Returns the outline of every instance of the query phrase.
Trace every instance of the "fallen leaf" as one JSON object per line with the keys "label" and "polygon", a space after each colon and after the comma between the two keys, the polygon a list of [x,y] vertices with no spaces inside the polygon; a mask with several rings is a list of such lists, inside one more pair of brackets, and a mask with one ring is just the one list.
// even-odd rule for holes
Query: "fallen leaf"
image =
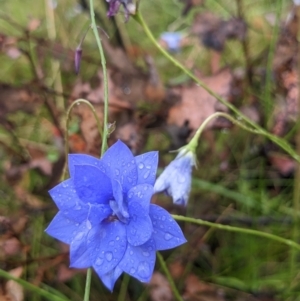
{"label": "fallen leaf", "polygon": [[[12,280],[8,280],[5,285],[4,290],[4,294],[1,296],[0,294],[0,301],[23,301],[24,297],[23,287],[19,284],[16,282]],[[10,274],[16,278],[20,278],[22,274],[23,270],[23,267],[19,267],[9,271],[9,275]]]}
{"label": "fallen leaf", "polygon": [[192,274],[191,274],[186,278],[185,285],[185,292],[183,296],[183,299],[189,301],[195,300],[204,301],[225,301],[224,297],[223,296],[223,292],[219,289],[211,285],[205,283],[199,280],[199,279],[196,275]]}
{"label": "fallen leaf", "polygon": [[[220,110],[227,111],[226,107],[220,104],[214,96],[210,95],[205,89],[193,83],[191,86],[181,88],[180,90],[182,98],[180,102],[172,107],[169,112],[167,123],[170,125],[176,125],[181,127],[188,121],[190,130],[196,131],[206,118],[216,112],[216,106]],[[233,79],[232,75],[229,69],[225,69],[217,74],[210,77],[202,78],[202,81],[212,90],[223,98],[228,100],[230,96],[232,79]],[[213,120],[206,128],[211,127],[214,122]]]}
{"label": "fallen leaf", "polygon": [[172,301],[173,297],[171,289],[167,280],[162,274],[158,272],[154,272],[150,281],[149,286],[150,286],[149,293],[152,301]]}

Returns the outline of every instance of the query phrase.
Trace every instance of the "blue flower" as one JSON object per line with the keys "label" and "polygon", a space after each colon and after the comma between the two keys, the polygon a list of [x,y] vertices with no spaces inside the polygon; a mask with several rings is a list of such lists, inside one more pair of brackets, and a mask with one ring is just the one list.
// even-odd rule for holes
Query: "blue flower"
{"label": "blue flower", "polygon": [[158,178],[155,183],[154,188],[154,193],[165,191],[168,195],[172,196],[174,204],[182,205],[186,206],[188,201],[189,195],[191,188],[191,176],[192,168],[195,164],[194,153],[184,148],[180,151],[175,159],[169,164]]}
{"label": "blue flower", "polygon": [[163,32],[160,37],[167,45],[168,50],[175,52],[179,51],[181,47],[182,35],[178,32]]}
{"label": "blue flower", "polygon": [[159,206],[150,203],[153,192],[157,166],[158,156],[157,152],[150,152],[134,157],[124,142],[118,141],[108,149],[102,158],[98,159],[91,156],[80,154],[69,155],[68,159],[70,178],[53,188],[49,193],[58,207],[59,211],[46,230],[48,234],[61,241],[70,245],[70,267],[81,268],[93,267],[108,289],[112,290],[116,281],[123,271],[143,282],[149,282],[153,272],[157,250],[165,250],[181,245],[186,241],[179,226],[168,212]]}
{"label": "blue flower", "polygon": [[105,0],[110,3],[108,13],[107,11],[107,16],[110,17],[111,17],[117,14],[118,11],[121,4],[124,8],[125,16],[125,21],[127,22],[129,18],[130,14],[135,14],[136,7],[132,0]]}

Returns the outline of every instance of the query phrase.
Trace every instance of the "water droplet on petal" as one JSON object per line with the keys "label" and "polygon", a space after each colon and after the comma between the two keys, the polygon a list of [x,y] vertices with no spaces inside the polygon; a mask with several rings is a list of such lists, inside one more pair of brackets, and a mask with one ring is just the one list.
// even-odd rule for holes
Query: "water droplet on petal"
{"label": "water droplet on petal", "polygon": [[110,241],[109,244],[110,246],[114,246],[115,241],[114,243],[114,241]]}
{"label": "water droplet on petal", "polygon": [[133,179],[129,177],[127,178],[129,183],[132,183],[133,180],[131,180]]}
{"label": "water droplet on petal", "polygon": [[88,230],[89,228],[89,231],[92,227],[91,223],[88,219],[86,222],[86,226]]}
{"label": "water droplet on petal", "polygon": [[148,171],[144,174],[143,178],[146,179],[149,177],[150,173],[150,171]]}
{"label": "water droplet on petal", "polygon": [[133,268],[131,268],[130,271],[131,274],[133,274],[137,271]]}
{"label": "water droplet on petal", "polygon": [[143,169],[144,168],[144,164],[143,163],[139,163],[138,167],[139,169]]}
{"label": "water droplet on petal", "polygon": [[105,255],[105,259],[106,257],[107,261],[111,261],[113,257],[113,254],[110,252],[106,252]]}
{"label": "water droplet on petal", "polygon": [[128,194],[128,198],[132,198],[134,194],[135,193],[131,192]]}
{"label": "water droplet on petal", "polygon": [[75,236],[74,240],[81,240],[84,236],[84,232],[80,232]]}
{"label": "water droplet on petal", "polygon": [[141,262],[138,267],[138,273],[141,277],[145,278],[149,276],[150,270],[149,264],[146,262]]}
{"label": "water droplet on petal", "polygon": [[133,255],[133,251],[130,251],[130,255],[132,256]]}
{"label": "water droplet on petal", "polygon": [[103,263],[103,259],[99,257],[99,259],[98,257],[95,263],[97,265],[101,265]]}
{"label": "water droplet on petal", "polygon": [[163,221],[167,218],[164,216],[162,216],[161,219]]}
{"label": "water droplet on petal", "polygon": [[169,240],[174,237],[169,233],[166,233],[164,236],[165,241],[166,240]]}
{"label": "water droplet on petal", "polygon": [[115,174],[117,177],[120,173],[121,172],[117,169],[115,169]]}
{"label": "water droplet on petal", "polygon": [[148,257],[150,256],[150,253],[146,251],[144,251],[142,252],[143,256]]}
{"label": "water droplet on petal", "polygon": [[116,238],[116,240],[117,242],[120,238],[118,235]]}

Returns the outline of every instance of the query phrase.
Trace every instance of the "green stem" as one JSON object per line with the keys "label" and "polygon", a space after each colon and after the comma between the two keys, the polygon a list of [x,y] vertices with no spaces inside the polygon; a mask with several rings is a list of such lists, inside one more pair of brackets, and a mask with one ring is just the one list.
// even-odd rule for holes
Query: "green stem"
{"label": "green stem", "polygon": [[6,279],[15,281],[26,289],[31,291],[51,301],[66,301],[70,300],[66,297],[60,297],[55,295],[51,293],[32,284],[31,283],[19,278],[17,278],[13,276],[9,273],[1,269],[0,270],[0,277],[2,277]]}
{"label": "green stem", "polygon": [[278,40],[278,36],[280,28],[280,15],[282,11],[282,0],[278,0],[277,2],[276,9],[276,18],[275,25],[273,29],[268,56],[266,70],[266,83],[264,91],[264,100],[263,102],[265,114],[265,118],[266,122],[265,126],[268,126],[270,122],[270,116],[272,115],[273,111],[273,107],[274,101],[272,97],[273,82],[272,78],[273,70],[273,64],[276,47],[277,42]]}
{"label": "green stem", "polygon": [[64,180],[66,178],[67,172],[67,158],[69,151],[69,146],[68,142],[69,138],[68,131],[71,114],[72,109],[77,105],[81,104],[82,103],[86,104],[91,110],[93,114],[96,121],[99,133],[103,136],[104,134],[103,135],[101,124],[96,111],[92,104],[87,100],[83,99],[78,99],[72,103],[69,108],[67,112],[66,121],[66,126],[65,135],[64,140],[65,138],[65,153],[66,159],[62,176],[62,180]]}
{"label": "green stem", "polygon": [[99,35],[95,19],[94,5],[93,0],[90,0],[90,7],[91,25],[96,41],[99,51],[100,55],[103,74],[104,97],[104,113],[103,128],[102,143],[101,152],[101,156],[103,155],[107,148],[108,128],[107,130],[108,120],[108,79],[106,66],[106,62],[103,49]]}
{"label": "green stem", "polygon": [[226,231],[242,233],[252,235],[269,239],[285,244],[296,249],[300,251],[300,245],[297,243],[291,240],[287,239],[268,233],[257,230],[241,228],[232,226],[224,225],[216,223],[205,221],[200,219],[196,219],[188,217],[176,215],[172,215],[175,220],[193,223],[196,224],[215,228]]}
{"label": "green stem", "polygon": [[161,267],[163,270],[167,278],[172,290],[175,297],[177,301],[183,301],[183,300],[178,291],[171,275],[161,254],[158,252],[157,251],[157,256],[160,263]]}
{"label": "green stem", "polygon": [[210,94],[245,121],[245,122],[251,126],[263,135],[278,145],[288,153],[292,157],[300,163],[300,157],[286,141],[266,131],[258,125],[252,121],[235,107],[235,106],[228,102],[217,94],[207,86],[204,82],[199,79],[166,51],[161,46],[156,40],[149,28],[145,22],[139,10],[135,15],[132,16],[142,27],[148,37],[164,56],[172,62],[176,66],[180,69]]}
{"label": "green stem", "polygon": [[126,274],[125,273],[122,281],[122,283],[121,287],[118,297],[118,301],[121,301],[126,300],[126,293],[130,278],[130,276]]}
{"label": "green stem", "polygon": [[89,268],[87,270],[86,280],[85,289],[84,300],[82,301],[89,301],[90,292],[91,280],[92,270],[93,269]]}
{"label": "green stem", "polygon": [[221,112],[218,112],[214,113],[204,120],[204,121],[197,130],[195,134],[186,147],[185,145],[184,148],[188,148],[191,151],[195,153],[198,143],[201,134],[210,121],[215,118],[219,117],[223,117],[229,120],[243,129],[248,131],[252,133],[264,135],[261,132],[255,129],[252,129],[240,122],[233,117],[226,113]]}

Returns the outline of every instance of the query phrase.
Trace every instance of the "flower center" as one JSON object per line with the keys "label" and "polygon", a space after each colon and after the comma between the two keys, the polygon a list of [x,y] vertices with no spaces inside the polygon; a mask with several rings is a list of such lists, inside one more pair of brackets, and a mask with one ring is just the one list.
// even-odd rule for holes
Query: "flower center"
{"label": "flower center", "polygon": [[122,199],[122,202],[118,202],[115,200],[111,200],[110,199],[109,204],[113,212],[113,215],[111,216],[112,220],[113,220],[117,219],[123,223],[128,224],[129,220],[129,215],[126,203],[125,205]]}

